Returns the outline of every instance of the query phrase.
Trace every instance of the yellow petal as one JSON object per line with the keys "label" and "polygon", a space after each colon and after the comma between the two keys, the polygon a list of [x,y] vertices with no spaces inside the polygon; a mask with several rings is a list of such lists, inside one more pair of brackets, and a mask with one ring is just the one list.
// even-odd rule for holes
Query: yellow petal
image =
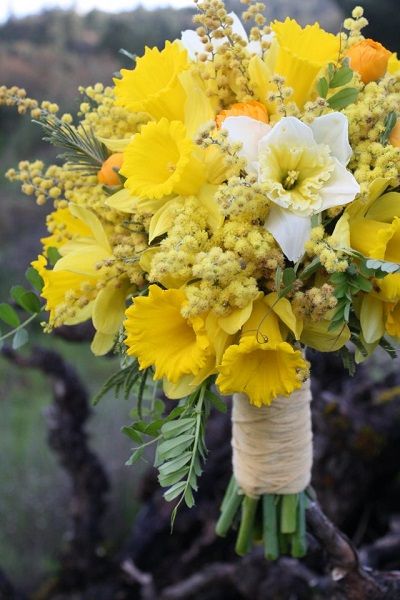
{"label": "yellow petal", "polygon": [[192,71],[186,70],[179,75],[179,79],[186,93],[185,114],[184,120],[189,137],[195,138],[201,128],[214,120],[214,111],[210,99],[207,95],[203,85],[201,79],[195,77]]}
{"label": "yellow petal", "polygon": [[98,356],[102,356],[108,353],[113,347],[115,340],[115,335],[104,334],[100,332],[96,332],[91,345],[91,349],[94,355]]}
{"label": "yellow petal", "polygon": [[234,338],[221,327],[219,323],[220,318],[211,310],[206,319],[205,324],[207,335],[213,347],[216,358],[216,363],[219,364],[225,351]]}
{"label": "yellow petal", "polygon": [[149,244],[156,238],[165,233],[170,229],[174,222],[176,217],[176,211],[179,206],[184,204],[184,199],[181,197],[177,197],[167,202],[160,207],[151,219],[149,227]]}
{"label": "yellow petal", "polygon": [[360,317],[360,323],[363,336],[365,340],[368,344],[372,344],[380,339],[385,333],[383,309],[383,302],[378,298],[369,294],[364,296],[361,306]]}
{"label": "yellow petal", "polygon": [[251,315],[250,317],[243,327],[243,332],[242,337],[249,335],[253,337],[261,344],[267,342],[278,342],[283,341],[279,325],[279,321],[273,309],[265,303],[265,300],[260,292],[258,299],[253,304]]}
{"label": "yellow petal", "polygon": [[198,195],[199,203],[203,207],[207,210],[207,221],[210,227],[215,231],[223,225],[224,221],[224,216],[221,211],[219,206],[215,199],[215,195],[218,190],[218,186],[212,185],[204,185],[200,190]]}
{"label": "yellow petal", "polygon": [[97,268],[97,264],[104,260],[109,259],[111,255],[98,245],[83,245],[79,250],[69,253],[58,260],[54,268],[54,272],[61,271],[68,271],[97,279],[99,278],[99,272]]}
{"label": "yellow petal", "polygon": [[111,247],[108,240],[107,236],[99,218],[91,211],[81,206],[71,204],[69,208],[72,215],[78,218],[85,223],[92,233],[94,238],[100,246],[110,253],[111,253]]}
{"label": "yellow petal", "polygon": [[290,301],[286,298],[279,298],[277,293],[273,292],[265,297],[265,302],[274,312],[280,319],[290,330],[294,335],[296,340],[299,341],[303,326],[303,320],[297,317],[294,313]]}
{"label": "yellow petal", "polygon": [[231,312],[228,316],[224,317],[220,317],[218,320],[218,324],[221,329],[230,335],[237,333],[248,320],[252,312],[253,303],[249,303],[248,305],[241,309],[236,309]]}
{"label": "yellow petal", "polygon": [[122,324],[124,317],[126,306],[126,299],[131,285],[128,279],[119,282],[113,281],[107,285],[104,289],[99,292],[94,304],[92,320],[96,330],[106,334],[115,336]]}
{"label": "yellow petal", "polygon": [[382,222],[391,223],[395,217],[400,217],[400,193],[396,192],[390,192],[383,195],[376,200],[368,211],[366,215],[367,218]]}
{"label": "yellow petal", "polygon": [[118,152],[123,152],[132,140],[132,137],[128,138],[117,139],[107,138],[97,136],[97,139],[101,142],[113,153]]}
{"label": "yellow petal", "polygon": [[322,352],[333,352],[344,346],[350,340],[350,329],[345,325],[338,331],[329,331],[330,320],[326,319],[317,322],[313,322],[305,319],[303,331],[300,338],[302,343],[307,346]]}
{"label": "yellow petal", "polygon": [[350,234],[350,226],[349,221],[350,217],[348,213],[344,213],[340,218],[337,223],[333,232],[329,239],[329,243],[333,248],[338,249],[347,249],[351,247]]}

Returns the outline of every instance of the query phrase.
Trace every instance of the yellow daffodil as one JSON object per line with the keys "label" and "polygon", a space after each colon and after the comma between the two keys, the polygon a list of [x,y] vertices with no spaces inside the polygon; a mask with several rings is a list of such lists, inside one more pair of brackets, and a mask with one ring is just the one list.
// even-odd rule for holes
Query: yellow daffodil
{"label": "yellow daffodil", "polygon": [[[109,267],[105,272],[100,266],[113,259],[112,250],[106,233],[98,217],[86,208],[71,205],[68,209],[72,218],[80,222],[80,227],[73,221],[75,236],[58,248],[61,256],[52,270],[48,270],[42,256],[34,265],[44,280],[42,295],[46,302],[46,308],[50,313],[49,323],[53,326],[76,324],[91,318],[96,331],[91,350],[96,354],[104,354],[112,348],[117,333],[123,321],[127,296],[131,285],[128,278]],[[67,216],[63,215],[64,222],[69,222]]]}
{"label": "yellow daffodil", "polygon": [[288,343],[283,340],[280,330],[278,317],[262,298],[254,302],[254,307],[250,318],[244,326],[242,336],[238,344],[232,344],[224,353],[216,382],[222,394],[228,394],[239,392],[247,394],[251,403],[257,406],[268,404],[278,395],[288,395],[302,386],[302,376],[307,370],[307,365],[302,356],[301,352],[296,350]]}
{"label": "yellow daffodil", "polygon": [[274,21],[271,27],[275,35],[271,50],[268,54],[267,62],[271,73],[278,74],[284,77],[285,85],[293,88],[293,99],[300,108],[310,97],[318,74],[330,62],[337,62],[340,51],[340,38],[321,29],[318,23],[302,28],[295,20],[287,18],[284,22]]}
{"label": "yellow daffodil", "polygon": [[149,295],[145,297],[135,298],[134,303],[127,309],[125,325],[127,335],[126,342],[128,354],[138,358],[141,370],[153,366],[155,370],[154,379],[161,379],[165,377],[172,383],[177,383],[183,375],[197,375],[206,364],[210,351],[210,344],[204,326],[203,318],[186,319],[181,315],[181,310],[186,300],[183,290],[161,290],[156,284],[149,287]]}
{"label": "yellow daffodil", "polygon": [[117,104],[125,107],[134,112],[146,112],[156,119],[166,117],[171,120],[176,119],[183,120],[186,94],[178,76],[190,66],[186,51],[179,42],[167,42],[162,52],[156,48],[146,48],[144,56],[137,59],[135,68],[131,70],[125,69],[121,70],[122,79],[114,79]]}
{"label": "yellow daffodil", "polygon": [[125,151],[123,165],[120,172],[126,179],[125,186],[133,194],[142,199],[161,199],[171,194],[189,195],[196,194],[205,180],[205,167],[195,154],[196,147],[188,137],[185,126],[179,121],[170,122],[166,119],[162,119],[157,123],[151,122],[144,126],[140,133],[136,135]]}

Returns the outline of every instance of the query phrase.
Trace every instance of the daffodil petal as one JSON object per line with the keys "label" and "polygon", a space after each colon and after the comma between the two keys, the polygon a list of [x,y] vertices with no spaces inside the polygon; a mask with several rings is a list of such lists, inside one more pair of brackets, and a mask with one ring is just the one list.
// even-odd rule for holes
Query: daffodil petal
{"label": "daffodil petal", "polygon": [[267,135],[260,140],[259,151],[261,152],[263,149],[271,144],[284,145],[291,145],[303,147],[306,146],[316,146],[316,142],[310,127],[295,117],[284,117],[274,125]]}
{"label": "daffodil petal", "polygon": [[111,247],[110,245],[104,229],[98,217],[91,211],[81,206],[71,204],[69,208],[72,215],[76,217],[85,223],[89,228],[92,232],[93,236],[100,246],[106,250],[111,253]]}
{"label": "daffodil petal", "polygon": [[385,332],[383,308],[383,302],[378,298],[369,294],[363,297],[360,314],[360,320],[361,328],[365,341],[370,344],[374,343],[382,337]]}
{"label": "daffodil petal", "polygon": [[93,324],[96,330],[109,335],[115,335],[121,326],[123,321],[126,307],[126,300],[130,286],[129,280],[117,282],[112,282],[99,292],[95,301],[92,316]]}
{"label": "daffodil petal", "polygon": [[332,154],[342,165],[346,166],[351,158],[353,152],[348,139],[348,120],[344,114],[337,112],[333,112],[317,118],[311,123],[310,127],[313,132],[315,140],[319,144],[325,144],[329,146]]}
{"label": "daffodil petal", "polygon": [[311,229],[311,219],[308,217],[300,217],[289,211],[276,206],[272,206],[268,217],[265,223],[265,227],[273,236],[280,246],[283,252],[288,259],[295,262],[299,260],[304,253],[304,248],[306,243],[310,237]]}
{"label": "daffodil petal", "polygon": [[320,191],[322,202],[320,211],[330,208],[347,204],[353,201],[354,199],[360,191],[360,186],[350,171],[349,171],[334,157],[334,170],[328,183]]}
{"label": "daffodil petal", "polygon": [[259,149],[259,143],[271,130],[270,126],[258,120],[245,116],[241,117],[229,117],[223,122],[223,127],[228,133],[230,143],[240,142],[242,145],[239,155],[247,160],[249,172],[255,173],[256,169],[254,164],[258,159]]}

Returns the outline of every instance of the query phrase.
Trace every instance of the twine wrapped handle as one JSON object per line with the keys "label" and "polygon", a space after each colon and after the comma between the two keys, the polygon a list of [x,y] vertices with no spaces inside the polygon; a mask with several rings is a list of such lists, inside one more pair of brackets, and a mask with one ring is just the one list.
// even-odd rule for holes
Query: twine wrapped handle
{"label": "twine wrapped handle", "polygon": [[273,400],[271,405],[259,408],[251,405],[245,394],[234,394],[233,401],[232,424],[233,469],[235,478],[239,486],[247,496],[254,498],[267,494],[295,494],[304,491],[310,483],[312,463],[312,438],[310,405],[311,399],[310,382],[308,379],[300,389],[294,392],[288,397],[280,396]]}

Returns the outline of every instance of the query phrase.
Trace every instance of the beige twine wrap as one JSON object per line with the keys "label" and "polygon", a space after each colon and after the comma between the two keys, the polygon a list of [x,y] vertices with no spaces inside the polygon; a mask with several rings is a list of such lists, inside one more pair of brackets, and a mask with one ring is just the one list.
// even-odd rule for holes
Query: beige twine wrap
{"label": "beige twine wrap", "polygon": [[279,396],[270,405],[259,408],[250,404],[245,394],[234,394],[233,401],[232,424],[233,470],[237,482],[246,495],[256,497],[266,493],[289,494],[302,492],[310,483],[312,462],[312,437],[310,404],[311,400],[310,383],[308,379],[303,385],[301,389],[294,392],[289,397]]}

